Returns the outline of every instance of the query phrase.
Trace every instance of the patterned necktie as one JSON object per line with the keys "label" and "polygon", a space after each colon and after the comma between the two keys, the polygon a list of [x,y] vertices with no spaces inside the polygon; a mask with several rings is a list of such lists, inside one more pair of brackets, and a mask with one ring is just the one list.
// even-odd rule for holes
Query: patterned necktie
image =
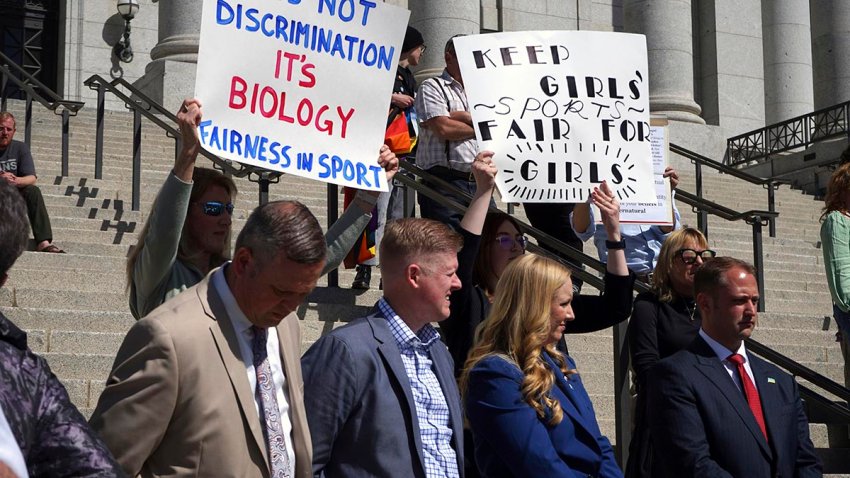
{"label": "patterned necktie", "polygon": [[281,418],[276,396],[276,392],[272,377],[272,373],[266,349],[268,329],[252,326],[253,337],[252,341],[253,363],[255,369],[257,381],[256,394],[260,401],[260,421],[263,426],[263,433],[266,441],[271,469],[271,478],[288,478],[290,474],[290,464],[282,429]]}
{"label": "patterned necktie", "polygon": [[760,399],[758,392],[746,371],[743,357],[739,354],[732,354],[726,359],[730,362],[736,364],[738,372],[744,391],[747,401],[756,421],[760,428],[766,440],[768,440],[768,437]]}

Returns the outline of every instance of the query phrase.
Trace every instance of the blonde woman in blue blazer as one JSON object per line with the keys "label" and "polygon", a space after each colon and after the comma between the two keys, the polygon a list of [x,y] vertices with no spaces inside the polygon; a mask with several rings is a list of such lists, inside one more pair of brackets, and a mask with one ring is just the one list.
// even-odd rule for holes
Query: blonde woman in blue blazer
{"label": "blonde woman in blue blazer", "polygon": [[609,440],[600,432],[593,407],[573,360],[557,351],[555,345],[561,337],[568,321],[575,318],[571,307],[572,287],[569,271],[557,261],[527,253],[508,266],[499,281],[490,315],[478,331],[477,343],[471,352],[460,381],[468,420],[474,436],[476,461],[483,477],[587,477],[618,478],[623,476],[615,460]]}

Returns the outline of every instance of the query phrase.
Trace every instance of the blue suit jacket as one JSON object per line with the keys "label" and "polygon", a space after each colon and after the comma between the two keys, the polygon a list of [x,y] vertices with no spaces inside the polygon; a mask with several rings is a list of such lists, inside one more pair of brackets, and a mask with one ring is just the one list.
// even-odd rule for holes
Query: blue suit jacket
{"label": "blue suit jacket", "polygon": [[[397,344],[383,315],[378,311],[369,316],[357,319],[321,338],[302,357],[306,411],[313,442],[313,471],[315,476],[355,478],[360,477],[425,477],[421,438],[413,396]],[[457,454],[459,474],[463,478],[463,421],[458,390],[454,377],[452,360],[444,344],[438,340],[430,349],[434,368],[450,410],[450,425],[453,431],[453,447]]]}
{"label": "blue suit jacket", "polygon": [[649,372],[648,401],[648,415],[653,443],[653,477],[742,477],[751,478],[786,477],[820,477],[823,473],[809,436],[808,423],[794,379],[774,366],[748,353],[749,360],[761,401],[769,438],[768,443],[758,426],[743,393],[736,386],[715,353],[700,336],[688,348],[661,361]]}
{"label": "blue suit jacket", "polygon": [[[497,356],[488,357],[477,363],[470,373],[466,401],[467,416],[475,439],[476,461],[483,477],[602,477],[607,478],[622,477],[622,473],[616,463],[610,443],[600,432],[592,404],[578,374],[572,375],[568,382],[547,353],[543,351],[543,358],[556,376],[556,382],[550,395],[559,401],[564,412],[562,421],[553,427],[538,418],[534,409],[524,400],[521,392],[522,372],[515,364]],[[569,358],[571,368],[576,366]]]}

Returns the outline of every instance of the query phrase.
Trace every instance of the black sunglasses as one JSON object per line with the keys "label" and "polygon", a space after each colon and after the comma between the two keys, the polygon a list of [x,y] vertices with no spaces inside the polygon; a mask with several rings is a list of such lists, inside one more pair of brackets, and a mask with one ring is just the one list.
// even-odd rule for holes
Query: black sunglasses
{"label": "black sunglasses", "polygon": [[519,245],[521,249],[525,250],[528,244],[528,240],[526,236],[520,235],[515,238],[508,235],[501,235],[495,238],[495,240],[500,246],[503,250],[511,250],[515,243]]}
{"label": "black sunglasses", "polygon": [[231,203],[226,204],[221,202],[215,201],[209,201],[201,204],[203,209],[204,214],[211,216],[219,216],[226,210],[229,215],[232,215],[235,206]]}
{"label": "black sunglasses", "polygon": [[682,260],[685,264],[694,264],[699,256],[704,262],[713,258],[716,257],[716,252],[712,250],[708,249],[699,251],[693,249],[685,248],[677,251],[677,254]]}

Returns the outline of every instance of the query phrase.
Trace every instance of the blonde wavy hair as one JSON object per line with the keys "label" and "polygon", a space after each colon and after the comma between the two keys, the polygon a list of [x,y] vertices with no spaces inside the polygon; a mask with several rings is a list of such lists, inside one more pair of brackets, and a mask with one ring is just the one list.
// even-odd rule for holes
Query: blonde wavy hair
{"label": "blonde wavy hair", "polygon": [[843,212],[848,210],[845,198],[845,194],[850,192],[850,163],[845,163],[835,170],[830,179],[827,190],[827,193],[824,199],[824,205],[820,219],[822,222],[830,212],[836,211]]}
{"label": "blonde wavy hair", "polygon": [[656,267],[652,275],[651,290],[661,302],[671,302],[676,295],[673,289],[670,276],[676,260],[680,260],[677,253],[680,249],[684,248],[687,243],[691,241],[695,242],[698,248],[704,250],[708,248],[708,243],[706,237],[697,229],[690,227],[685,227],[671,233],[664,242],[660,251]]}
{"label": "blonde wavy hair", "polygon": [[541,355],[544,349],[556,361],[561,372],[567,375],[577,373],[569,368],[564,358],[549,341],[551,336],[551,304],[556,291],[562,286],[570,283],[570,272],[565,266],[553,260],[534,254],[526,254],[508,264],[496,287],[495,299],[489,315],[476,331],[476,342],[467,359],[460,381],[461,393],[466,396],[470,371],[484,358],[494,355],[506,355],[516,363],[525,375],[520,388],[524,399],[536,412],[539,418],[553,425],[559,424],[564,416],[558,400],[551,397],[550,392],[555,382],[555,375],[546,365]]}

